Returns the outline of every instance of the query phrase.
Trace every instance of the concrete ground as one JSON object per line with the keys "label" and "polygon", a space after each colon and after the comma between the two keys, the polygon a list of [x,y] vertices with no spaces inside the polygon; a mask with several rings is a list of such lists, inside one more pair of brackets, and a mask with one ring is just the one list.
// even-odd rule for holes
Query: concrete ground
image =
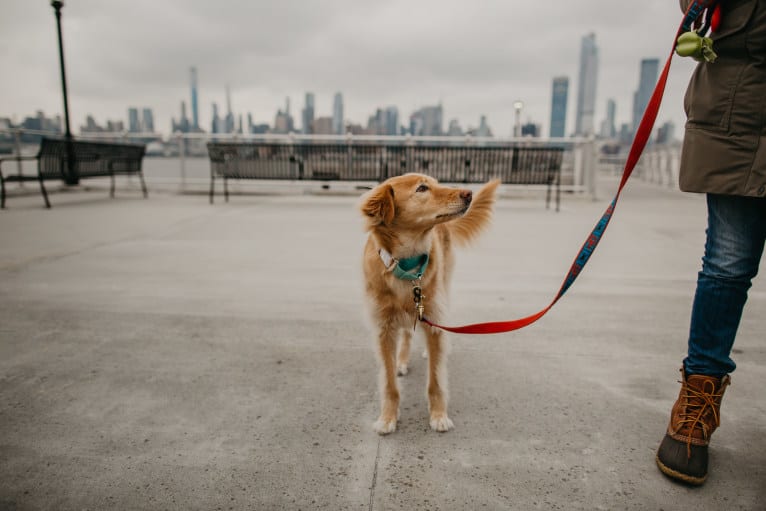
{"label": "concrete ground", "polygon": [[[403,397],[399,430],[383,438],[371,430],[378,411],[376,354],[364,317],[359,263],[364,237],[355,194],[285,193],[238,195],[210,206],[205,196],[155,191],[144,201],[134,183],[111,201],[104,188],[54,193],[50,212],[35,193],[11,196],[0,222],[0,510],[375,509],[529,509],[752,510],[766,507],[766,342],[766,281],[760,277],[752,288],[734,354],[738,367],[723,404],[722,421],[711,448],[711,477],[702,488],[681,487],[660,474],[653,459],[675,397],[704,234],[705,210],[703,198],[631,181],[597,252],[571,291],[538,323],[513,333],[490,336],[451,336],[450,414],[457,428],[443,435],[428,429],[424,362],[416,353],[408,376],[400,379]],[[605,208],[616,186],[615,178],[602,178],[597,202],[564,196],[561,213],[545,210],[540,196],[520,198],[509,192],[498,202],[494,226],[474,248],[459,251],[449,324],[511,319],[537,312],[552,299],[578,249]]]}

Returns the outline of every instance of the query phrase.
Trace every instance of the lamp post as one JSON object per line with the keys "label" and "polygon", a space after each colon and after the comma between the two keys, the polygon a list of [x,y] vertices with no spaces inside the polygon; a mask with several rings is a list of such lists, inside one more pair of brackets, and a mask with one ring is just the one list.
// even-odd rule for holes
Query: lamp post
{"label": "lamp post", "polygon": [[51,4],[55,11],[57,27],[60,69],[62,85],[64,110],[65,128],[65,138],[67,142],[67,168],[66,183],[72,185],[77,184],[79,180],[74,167],[74,158],[72,142],[72,136],[70,126],[67,87],[63,49],[63,44],[61,26],[61,9],[64,5],[62,0],[52,0]]}
{"label": "lamp post", "polygon": [[523,101],[518,100],[513,103],[515,114],[514,137],[521,137],[521,111],[523,107]]}

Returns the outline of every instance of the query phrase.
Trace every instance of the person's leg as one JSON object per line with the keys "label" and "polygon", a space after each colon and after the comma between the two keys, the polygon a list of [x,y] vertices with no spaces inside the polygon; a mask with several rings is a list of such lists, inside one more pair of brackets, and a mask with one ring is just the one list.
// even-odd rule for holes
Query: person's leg
{"label": "person's leg", "polygon": [[661,471],[672,478],[691,484],[702,484],[707,477],[708,465],[707,447],[711,436],[720,423],[720,407],[724,392],[729,383],[729,375],[736,367],[730,355],[752,279],[757,274],[766,236],[766,199],[713,195],[707,196],[708,212],[708,225],[703,266],[698,278],[691,319],[688,353],[682,368],[681,392],[673,407],[667,432],[658,450],[656,461]]}
{"label": "person's leg", "polygon": [[708,205],[708,228],[702,269],[698,275],[697,286],[692,310],[687,358],[683,361],[686,375],[698,374],[721,377],[734,371],[736,366],[730,355],[751,282],[757,273],[764,246],[764,238],[766,227],[766,199],[709,194],[707,199]]}

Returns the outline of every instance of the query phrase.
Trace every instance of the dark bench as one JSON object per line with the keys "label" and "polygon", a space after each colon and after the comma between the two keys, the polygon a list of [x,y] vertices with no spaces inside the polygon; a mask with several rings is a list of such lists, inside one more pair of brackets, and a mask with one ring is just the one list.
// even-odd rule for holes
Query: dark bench
{"label": "dark bench", "polygon": [[4,208],[6,195],[5,182],[38,181],[47,208],[51,207],[44,184],[48,180],[60,180],[70,185],[78,184],[80,179],[96,177],[111,177],[110,198],[115,196],[115,174],[134,174],[139,176],[144,197],[149,196],[143,176],[142,163],[146,146],[142,144],[116,143],[75,140],[68,141],[62,138],[43,138],[37,156],[22,156],[0,159],[0,166],[3,161],[38,160],[37,175],[19,173],[4,176],[0,167],[0,186],[1,192],[0,207]]}
{"label": "dark bench", "polygon": [[207,144],[211,167],[211,181],[209,199],[213,204],[216,179],[223,179],[225,200],[228,201],[228,179],[310,180],[319,181],[382,181],[390,177],[410,172],[426,173],[445,183],[482,183],[498,177],[503,184],[534,185],[546,185],[546,207],[550,206],[551,195],[554,188],[556,193],[556,210],[559,210],[562,159],[565,147],[561,145],[535,145],[512,142],[487,145],[467,144],[460,140],[439,143],[435,142],[420,145],[398,140],[390,141],[374,140],[293,142],[267,141],[228,142],[212,141]]}

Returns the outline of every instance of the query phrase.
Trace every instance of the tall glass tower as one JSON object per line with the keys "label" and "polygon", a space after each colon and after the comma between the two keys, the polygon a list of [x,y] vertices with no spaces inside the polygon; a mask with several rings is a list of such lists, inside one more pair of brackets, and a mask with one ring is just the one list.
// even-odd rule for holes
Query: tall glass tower
{"label": "tall glass tower", "polygon": [[343,98],[341,93],[337,92],[334,97],[333,107],[332,126],[332,130],[334,134],[343,135],[345,130],[344,123],[344,113]]}
{"label": "tall glass tower", "polygon": [[554,138],[561,138],[565,137],[566,127],[566,113],[567,109],[569,81],[568,77],[561,76],[553,78],[551,108],[550,131],[549,137]]}
{"label": "tall glass tower", "polygon": [[148,108],[143,108],[142,115],[142,131],[149,133],[154,133],[154,124],[153,113],[152,109]]}
{"label": "tall glass tower", "polygon": [[616,104],[615,100],[611,98],[607,100],[606,107],[606,116],[602,123],[600,133],[601,137],[606,138],[615,138],[617,134],[615,121],[616,117]]}
{"label": "tall glass tower", "polygon": [[640,67],[639,87],[634,96],[632,126],[633,133],[635,133],[650,99],[659,75],[659,59],[654,58],[650,59],[642,59]]}
{"label": "tall glass tower", "polygon": [[191,67],[190,72],[191,98],[192,120],[192,127],[194,131],[197,131],[199,128],[198,105],[197,84],[197,71],[196,67]]}
{"label": "tall glass tower", "polygon": [[591,33],[583,37],[581,41],[580,64],[579,70],[578,85],[575,136],[588,136],[594,134],[594,121],[596,94],[598,67],[598,50],[595,39],[595,34]]}
{"label": "tall glass tower", "polygon": [[314,120],[315,112],[315,97],[313,93],[309,92],[305,94],[305,105],[302,114],[302,132],[305,134],[310,134],[313,132],[312,128],[312,124]]}

